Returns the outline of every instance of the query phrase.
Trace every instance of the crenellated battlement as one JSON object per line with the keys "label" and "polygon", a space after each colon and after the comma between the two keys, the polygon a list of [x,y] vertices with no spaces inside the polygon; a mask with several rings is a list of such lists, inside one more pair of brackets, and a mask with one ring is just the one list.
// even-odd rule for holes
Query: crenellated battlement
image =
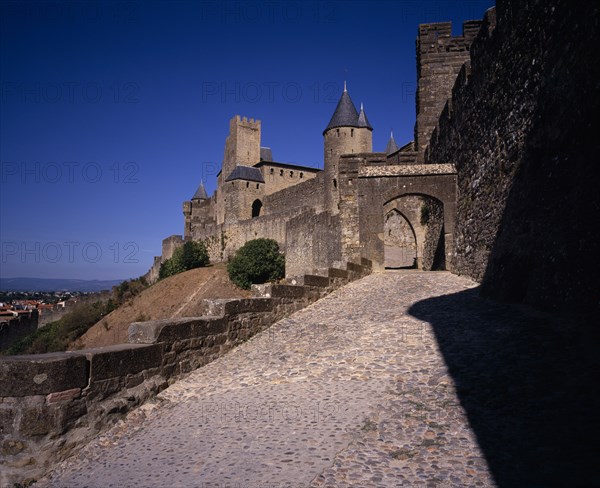
{"label": "crenellated battlement", "polygon": [[418,29],[418,36],[416,41],[417,61],[417,77],[418,85],[416,101],[417,120],[415,126],[415,143],[418,161],[422,162],[424,158],[424,153],[447,99],[451,96],[451,91],[455,80],[463,64],[469,61],[471,45],[481,28],[482,21],[477,20],[463,22],[463,34],[459,36],[452,36],[452,22],[446,22],[421,24]]}
{"label": "crenellated battlement", "polygon": [[237,115],[230,120],[230,129],[235,130],[239,127],[243,127],[255,130],[261,130],[261,121],[258,119],[250,118],[243,116]]}

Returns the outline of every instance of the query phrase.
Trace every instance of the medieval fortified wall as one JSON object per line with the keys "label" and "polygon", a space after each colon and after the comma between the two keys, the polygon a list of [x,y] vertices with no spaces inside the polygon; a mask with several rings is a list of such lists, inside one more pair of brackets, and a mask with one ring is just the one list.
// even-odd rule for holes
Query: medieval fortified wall
{"label": "medieval fortified wall", "polygon": [[526,302],[541,307],[594,310],[598,297],[593,279],[599,260],[587,261],[598,250],[595,217],[598,206],[593,167],[598,99],[594,82],[599,68],[590,41],[597,37],[598,9],[582,2],[498,0],[497,8],[489,9],[482,20],[464,22],[462,35],[453,36],[451,22],[420,24],[416,41],[417,79],[415,138],[399,148],[392,137],[383,152],[372,152],[372,126],[362,105],[358,111],[346,88],[323,134],[324,170],[275,162],[269,148],[261,147],[261,122],[236,116],[231,122],[216,193],[209,198],[202,184],[190,202],[184,202],[184,235],[168,237],[149,277],[156,277],[160,265],[186,238],[206,241],[213,261],[225,260],[250,238],[267,237],[277,240],[288,258],[288,276],[303,272],[316,272],[334,264],[368,258],[377,270],[415,266],[424,269],[446,269],[482,282],[484,292],[502,299]]}
{"label": "medieval fortified wall", "polygon": [[445,269],[475,278],[489,295],[562,312],[597,315],[598,231],[599,202],[595,172],[599,108],[597,46],[599,7],[592,3],[557,0],[498,0],[498,6],[487,11],[483,20],[464,23],[462,36],[452,36],[450,23],[420,25],[417,38],[418,82],[415,139],[399,147],[391,137],[384,151],[372,152],[372,126],[363,107],[357,110],[346,88],[324,133],[324,170],[274,161],[270,148],[261,146],[261,121],[236,116],[232,118],[215,195],[208,196],[202,182],[191,200],[183,203],[184,234],[164,239],[162,256],[157,257],[148,277],[155,280],[161,263],[189,238],[206,241],[213,261],[225,260],[249,239],[268,236],[278,241],[285,253],[288,284],[256,288],[256,298],[208,302],[204,317],[131,324],[129,344],[93,350],[34,356],[6,357],[0,361],[0,447],[3,458],[0,483],[13,482],[40,475],[55,459],[60,459],[181,374],[212,360],[258,331],[343,284],[373,271],[414,266],[424,269]]}
{"label": "medieval fortified wall", "polygon": [[600,65],[595,47],[598,37],[599,7],[587,2],[498,0],[497,9],[488,12],[483,26],[471,49],[471,61],[463,66],[428,145],[425,157],[427,163],[452,162],[457,169],[457,202],[454,271],[482,282],[484,293],[502,299],[527,302],[540,308],[575,313],[598,314],[598,293],[597,278],[599,270],[598,221],[599,202],[596,172],[598,121],[600,98],[598,91]]}

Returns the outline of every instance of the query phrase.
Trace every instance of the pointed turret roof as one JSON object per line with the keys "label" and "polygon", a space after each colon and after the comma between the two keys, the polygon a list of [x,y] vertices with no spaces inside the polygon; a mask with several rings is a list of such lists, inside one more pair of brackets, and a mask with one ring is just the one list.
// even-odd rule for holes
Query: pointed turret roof
{"label": "pointed turret roof", "polygon": [[204,200],[208,199],[207,193],[203,184],[203,181],[201,181],[200,185],[196,191],[192,199],[193,200],[197,199]]}
{"label": "pointed turret roof", "polygon": [[372,130],[374,130],[373,129],[369,122],[365,112],[364,109],[362,102],[359,116],[358,117],[358,127],[365,128]]}
{"label": "pointed turret roof", "polygon": [[344,90],[331,119],[324,132],[337,127],[358,127],[358,119],[359,115],[347,91],[345,81],[344,83]]}
{"label": "pointed turret roof", "polygon": [[399,150],[399,149],[393,137],[393,131],[391,131],[390,134],[390,138],[387,144],[386,149],[385,151],[387,155],[389,155]]}

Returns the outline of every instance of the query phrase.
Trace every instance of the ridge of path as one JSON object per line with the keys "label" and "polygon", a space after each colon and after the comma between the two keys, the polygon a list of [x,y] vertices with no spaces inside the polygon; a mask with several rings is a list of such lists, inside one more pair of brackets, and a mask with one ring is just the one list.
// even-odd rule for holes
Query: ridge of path
{"label": "ridge of path", "polygon": [[[479,298],[475,282],[449,273],[405,271],[374,274],[352,283],[283,320],[213,362],[193,372],[132,413],[125,420],[62,463],[36,487],[256,487],[297,488],[302,487],[497,486],[478,442],[489,428],[492,448],[497,442],[498,464],[505,472],[504,486],[517,486],[519,480],[532,487],[522,474],[539,475],[540,471],[524,469],[512,456],[534,455],[535,434],[512,443],[518,419],[535,430],[542,403],[520,406],[511,400],[512,390],[498,383],[492,372],[506,372],[498,364],[508,359],[497,344],[508,343],[520,358],[530,354],[518,348],[524,337],[511,333],[511,327],[522,330],[524,323],[535,325],[535,317]],[[469,415],[463,410],[469,389],[477,401]],[[477,436],[473,430],[471,415],[482,413]],[[505,380],[519,394],[521,378],[510,377]],[[450,376],[447,362],[461,357]],[[460,382],[455,379],[461,367],[468,371]],[[489,370],[479,368],[491,361]],[[521,416],[530,415],[530,424]],[[553,463],[543,468],[553,470]]]}

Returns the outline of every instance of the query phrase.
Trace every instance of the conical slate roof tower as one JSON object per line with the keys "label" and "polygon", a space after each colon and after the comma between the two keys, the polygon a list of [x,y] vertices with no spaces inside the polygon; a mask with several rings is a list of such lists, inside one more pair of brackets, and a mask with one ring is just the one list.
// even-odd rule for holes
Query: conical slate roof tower
{"label": "conical slate roof tower", "polygon": [[358,118],[358,127],[362,128],[366,128],[371,130],[373,129],[369,122],[365,112],[364,109],[362,102],[360,112]]}
{"label": "conical slate roof tower", "polygon": [[207,200],[208,196],[202,181],[201,182],[193,197],[192,196],[192,200]]}
{"label": "conical slate roof tower", "polygon": [[344,85],[344,90],[330,121],[324,132],[333,128],[342,127],[358,127],[358,113]]}
{"label": "conical slate roof tower", "polygon": [[336,108],[323,134],[324,138],[324,178],[326,186],[326,206],[335,216],[339,211],[339,201],[340,197],[338,184],[340,180],[340,159],[342,155],[365,153],[372,153],[372,133],[373,129],[366,115],[363,104],[359,113],[351,99],[344,81],[344,89]]}
{"label": "conical slate roof tower", "polygon": [[391,130],[390,137],[390,138],[387,144],[385,151],[387,155],[389,155],[395,152],[399,149],[395,141],[393,136],[393,132]]}

